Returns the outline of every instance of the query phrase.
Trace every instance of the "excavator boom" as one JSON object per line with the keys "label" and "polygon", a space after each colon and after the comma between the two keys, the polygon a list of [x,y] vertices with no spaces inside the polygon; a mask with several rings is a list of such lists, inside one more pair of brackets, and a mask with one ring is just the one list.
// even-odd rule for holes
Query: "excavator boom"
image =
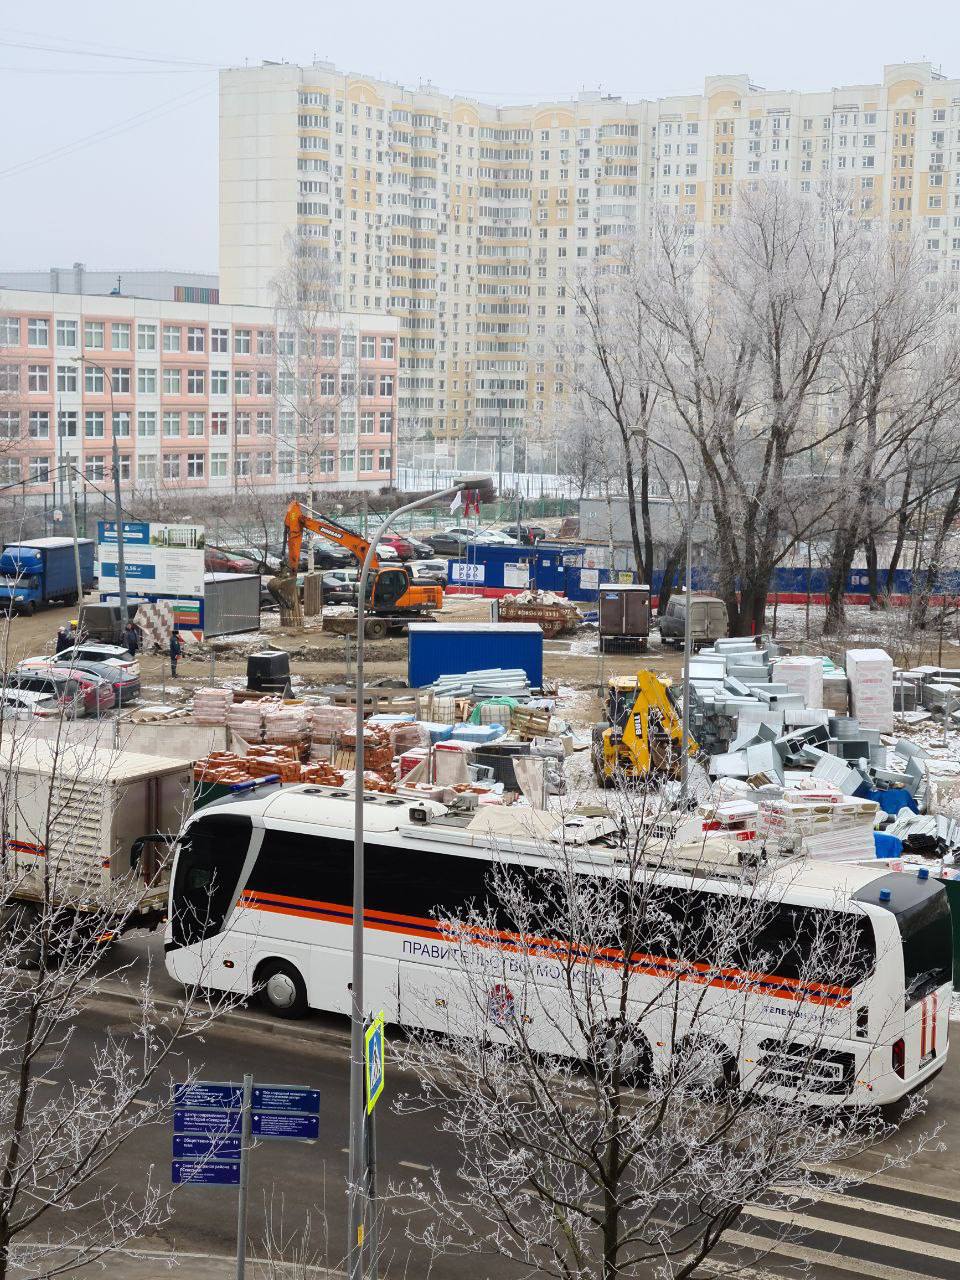
{"label": "excavator boom", "polygon": [[[370,545],[367,539],[328,519],[308,514],[298,500],[293,500],[288,507],[284,518],[287,568],[293,574],[298,573],[304,529],[320,535],[350,551],[362,566]],[[374,571],[380,567],[375,553],[370,566]]]}

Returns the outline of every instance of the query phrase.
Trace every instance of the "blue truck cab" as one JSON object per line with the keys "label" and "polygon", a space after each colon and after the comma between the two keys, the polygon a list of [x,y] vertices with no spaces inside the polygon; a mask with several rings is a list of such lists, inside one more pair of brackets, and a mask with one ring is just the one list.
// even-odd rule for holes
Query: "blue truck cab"
{"label": "blue truck cab", "polygon": [[[55,601],[74,604],[77,600],[76,577],[72,539],[63,537],[45,537],[5,545],[0,556],[0,611],[32,614],[37,608]],[[78,539],[81,579],[84,591],[92,587],[94,579],[94,544],[92,539]]]}

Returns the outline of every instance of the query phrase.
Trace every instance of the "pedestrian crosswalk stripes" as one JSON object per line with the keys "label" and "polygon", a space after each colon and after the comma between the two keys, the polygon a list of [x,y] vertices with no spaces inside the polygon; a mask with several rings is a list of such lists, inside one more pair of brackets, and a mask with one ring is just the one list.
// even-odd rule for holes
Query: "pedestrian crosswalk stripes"
{"label": "pedestrian crosswalk stripes", "polygon": [[826,1232],[840,1235],[847,1239],[906,1252],[920,1253],[927,1257],[935,1258],[960,1264],[960,1248],[953,1248],[937,1244],[933,1242],[890,1233],[809,1213],[750,1205],[743,1210],[747,1216],[812,1232]]}
{"label": "pedestrian crosswalk stripes", "polygon": [[[773,1254],[777,1257],[800,1262],[816,1268],[820,1265],[832,1267],[835,1271],[854,1273],[872,1280],[917,1280],[918,1272],[914,1270],[907,1270],[790,1241],[774,1241],[761,1236],[737,1231],[724,1232],[724,1242],[749,1250]],[[774,1259],[766,1256],[763,1261],[769,1266],[773,1265]],[[814,1276],[820,1274],[814,1269]]]}

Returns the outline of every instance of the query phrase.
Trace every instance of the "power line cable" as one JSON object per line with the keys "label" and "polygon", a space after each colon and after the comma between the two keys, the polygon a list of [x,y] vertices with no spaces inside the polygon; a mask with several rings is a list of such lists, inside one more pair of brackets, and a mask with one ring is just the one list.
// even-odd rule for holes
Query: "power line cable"
{"label": "power line cable", "polygon": [[158,63],[165,65],[191,66],[195,68],[216,69],[215,64],[194,59],[184,59],[172,57],[162,57],[130,52],[112,52],[84,49],[75,44],[71,47],[54,45],[37,41],[11,40],[0,34],[0,46],[35,51],[52,53],[60,55],[69,54],[82,57],[141,62]]}

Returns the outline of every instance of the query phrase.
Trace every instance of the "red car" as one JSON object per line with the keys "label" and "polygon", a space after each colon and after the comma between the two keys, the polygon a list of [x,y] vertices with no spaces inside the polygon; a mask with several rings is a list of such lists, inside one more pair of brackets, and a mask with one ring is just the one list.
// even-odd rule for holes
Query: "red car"
{"label": "red car", "polygon": [[402,536],[394,534],[381,539],[377,546],[385,546],[393,549],[401,561],[407,561],[415,558],[417,553],[413,544]]}
{"label": "red car", "polygon": [[257,568],[253,561],[229,551],[216,547],[207,545],[205,552],[205,572],[216,572],[255,573]]}
{"label": "red car", "polygon": [[19,668],[8,674],[6,681],[8,687],[24,689],[45,694],[56,699],[64,708],[67,715],[74,714],[96,716],[116,706],[116,696],[112,684],[95,675],[69,667],[51,665],[40,668]]}

